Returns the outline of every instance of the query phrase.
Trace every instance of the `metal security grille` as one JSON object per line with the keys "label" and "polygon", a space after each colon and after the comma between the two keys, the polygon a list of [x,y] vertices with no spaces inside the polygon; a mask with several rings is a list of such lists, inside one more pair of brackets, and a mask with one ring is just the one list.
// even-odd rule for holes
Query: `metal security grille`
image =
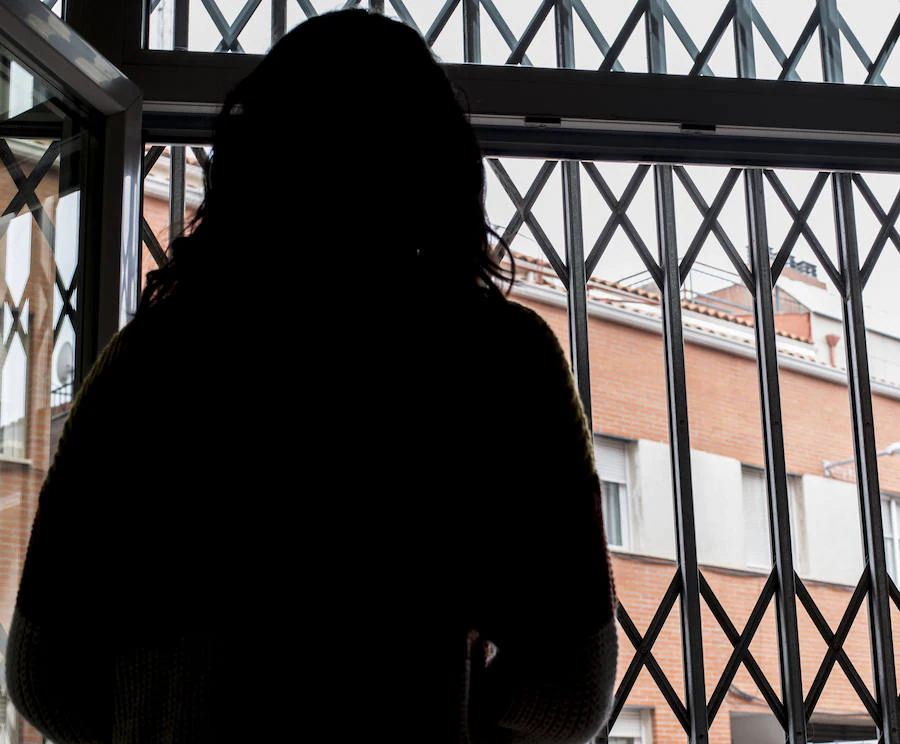
{"label": "metal security grille", "polygon": [[[634,651],[619,660],[625,672],[616,695],[612,723],[627,702],[639,674],[646,668],[691,742],[702,742],[717,716],[740,665],[744,665],[790,742],[806,741],[806,730],[835,665],[840,667],[876,726],[890,732],[898,713],[889,602],[900,608],[900,593],[887,575],[880,501],[871,422],[871,390],[867,368],[861,292],[887,242],[900,249],[900,236],[894,227],[900,193],[886,211],[859,173],[817,173],[799,207],[775,170],[728,168],[713,201],[707,204],[686,167],[637,164],[621,196],[616,198],[603,175],[606,163],[545,161],[523,197],[508,172],[509,162],[490,158],[487,163],[515,208],[514,216],[501,234],[514,250],[538,251],[567,290],[573,357],[585,397],[590,391],[586,338],[579,335],[579,325],[586,325],[586,311],[576,302],[617,229],[624,234],[662,297],[669,415],[679,529],[677,568],[645,632],[641,634],[624,601],[619,608],[619,625]],[[752,298],[763,410],[766,477],[774,545],[774,566],[742,628],[736,625],[699,567],[694,524],[682,316],[684,285],[707,237],[713,235]],[[802,235],[844,300],[846,334],[851,350],[849,375],[855,442],[858,449],[866,566],[836,627],[831,626],[795,570],[784,458],[773,300],[774,284]],[[531,210],[554,175],[571,204],[563,219],[577,222],[583,215],[578,205],[585,189],[597,187],[612,212],[586,257],[574,230],[565,229],[565,251],[549,236],[558,226],[544,228]],[[868,602],[876,685],[874,696],[843,646],[864,602]],[[708,696],[700,615],[704,603],[734,649]],[[749,648],[773,599],[776,605],[782,680],[768,678]],[[685,694],[679,694],[680,681],[668,678],[653,649],[676,604],[680,612]],[[797,602],[809,616],[828,648],[805,695],[800,673]],[[656,245],[648,245],[626,212],[640,183],[652,178],[658,217]],[[740,236],[728,234],[718,219],[723,203],[740,185],[744,193],[750,243],[749,257],[734,245]],[[836,265],[806,221],[814,206],[833,199],[839,260]],[[701,215],[701,224],[686,249],[678,250],[674,226],[684,215],[675,208],[674,183],[677,178]],[[774,207],[773,192],[791,217],[791,225],[781,245],[770,253],[766,217]],[[882,225],[872,245],[859,248],[853,211],[863,200]],[[183,214],[183,177],[174,164],[171,202],[176,217]],[[161,263],[164,253],[144,221],[145,244]],[[145,173],[162,153],[162,146],[147,149]],[[565,190],[567,178],[577,182],[582,174],[587,176],[577,195]],[[527,225],[534,242],[522,248],[522,225]],[[183,151],[172,147],[173,160]],[[772,185],[765,198],[764,181]]]}
{"label": "metal security grille", "polygon": [[[0,57],[0,109],[11,118],[0,123],[0,246],[0,331],[0,378],[17,389],[32,390],[31,370],[57,360],[62,345],[69,344],[52,390],[45,391],[51,406],[63,405],[71,399],[77,329],[76,299],[80,281],[78,234],[80,216],[77,198],[81,181],[79,158],[83,143],[76,121],[68,115],[64,105],[25,70],[5,55]],[[8,450],[9,442],[0,443],[0,453],[22,458],[33,457],[26,444],[27,411],[30,405],[24,404],[20,449]],[[43,109],[33,117],[25,111],[33,107]],[[39,394],[38,400],[44,400],[44,391],[33,391]]]}
{"label": "metal security grille", "polygon": [[[162,233],[170,240],[182,234],[186,229],[188,194],[187,169],[201,170],[205,168],[208,162],[208,148],[198,146],[188,147],[181,145],[166,146],[154,145],[146,148],[143,159],[142,174],[146,188],[148,177],[164,155],[168,166],[168,172],[163,181],[168,192],[164,198],[168,203],[168,220],[165,228],[154,230],[147,218],[146,212],[141,215],[140,233],[143,247],[152,260],[152,265],[144,267],[144,271],[163,265],[167,259],[166,251],[161,244],[158,234]],[[188,153],[192,156],[190,166],[188,162]]]}
{"label": "metal security grille", "polygon": [[[878,45],[868,50],[838,7],[837,0],[811,0],[795,3],[795,12],[805,12],[807,19],[799,30],[780,30],[760,12],[753,0],[732,0],[704,3],[705,12],[717,19],[711,30],[697,29],[666,0],[637,0],[627,14],[613,13],[608,5],[590,0],[531,0],[527,2],[496,0],[448,0],[429,2],[414,0],[317,0],[248,0],[242,4],[230,3],[231,20],[215,0],[150,0],[148,7],[148,35],[144,44],[152,49],[214,50],[220,52],[263,52],[296,23],[334,8],[365,7],[390,14],[417,29],[432,47],[439,46],[448,62],[461,62],[569,67],[607,71],[656,72],[668,71],[687,75],[756,77],[753,44],[755,36],[763,47],[755,51],[772,61],[761,76],[785,80],[842,81],[841,52],[854,58],[853,82],[887,85],[884,74],[900,33],[900,13],[866,8],[866,14],[879,13],[878,25],[887,31]],[[552,35],[555,57],[542,52],[535,60],[528,56],[541,33]],[[824,62],[802,76],[798,67],[818,41]],[[192,36],[192,25],[213,26],[218,39],[201,41]],[[644,36],[655,41],[643,56],[623,53],[631,42],[640,44]],[[485,60],[481,48],[485,39],[501,39],[505,52],[499,57],[494,49]]]}
{"label": "metal security grille", "polygon": [[[81,144],[78,138],[36,143],[40,150],[36,162],[28,162],[15,154],[8,139],[0,138],[0,161],[8,178],[16,190],[0,216],[0,239],[6,234],[13,217],[28,212],[49,247],[56,247],[56,226],[36,193],[44,180],[54,181],[50,188],[64,194],[72,188],[72,184],[55,183],[60,176],[60,160],[73,157]],[[73,298],[77,289],[77,270],[68,277],[63,277],[58,266],[54,266],[54,278],[58,309],[54,314],[53,325],[54,341],[58,338],[64,322],[74,323],[75,313]],[[27,313],[26,300],[20,304],[16,303],[12,293],[5,293],[3,304],[13,320],[6,336],[3,340],[3,348],[7,353],[13,338],[18,336],[24,348],[28,349],[28,337],[23,320]]]}
{"label": "metal security grille", "polygon": [[[637,165],[620,198],[616,198],[602,175],[603,163],[547,161],[523,197],[499,160],[488,161],[517,211],[502,235],[514,248],[520,227],[527,224],[537,246],[567,290],[573,362],[585,401],[590,401],[587,338],[579,334],[586,325],[584,287],[617,230],[625,235],[662,298],[671,443],[676,479],[678,567],[645,633],[640,633],[624,602],[619,607],[619,624],[635,650],[616,696],[613,719],[623,708],[641,670],[647,669],[691,741],[704,741],[740,666],[744,665],[790,741],[805,741],[806,724],[812,717],[835,664],[839,665],[871,718],[881,731],[892,731],[896,717],[896,687],[888,596],[897,605],[900,594],[886,573],[871,410],[871,398],[861,292],[888,240],[899,247],[894,223],[900,210],[900,193],[886,211],[860,173],[817,173],[799,208],[775,170],[728,168],[713,201],[708,204],[684,166]],[[763,416],[767,482],[775,564],[742,630],[736,627],[698,566],[694,523],[682,315],[685,282],[708,236],[713,235],[752,299]],[[778,374],[773,299],[776,283],[801,235],[843,300],[846,337],[851,350],[849,377],[855,444],[858,451],[866,565],[837,627],[832,628],[794,568]],[[586,174],[608,204],[611,214],[587,255],[582,251],[581,228],[566,229],[566,261],[530,210],[555,171],[559,172],[568,203],[565,220],[580,221],[583,190],[565,192],[565,181]],[[677,601],[680,607],[686,695],[683,700],[653,654],[654,645]],[[703,601],[734,649],[711,694],[707,697],[700,615]],[[773,597],[776,602],[783,693],[778,695],[778,680],[768,680],[749,648]],[[876,687],[874,696],[842,647],[865,600],[869,602]],[[804,696],[800,669],[796,602],[800,602],[828,648]],[[657,215],[657,243],[651,251],[627,213],[628,207],[642,181],[653,177]],[[743,186],[750,246],[745,259],[718,220],[723,205],[740,181]],[[806,221],[825,193],[828,183],[836,222],[837,265]],[[674,182],[677,178],[701,215],[701,224],[686,249],[678,250],[674,223],[685,216],[675,207]],[[772,193],[791,217],[791,225],[780,247],[770,253],[767,232],[767,210],[773,209]],[[880,227],[872,245],[859,249],[854,213],[859,200],[868,205]],[[768,203],[762,186],[771,184]]]}
{"label": "metal security grille", "polygon": [[[808,742],[808,726],[835,667],[840,667],[885,742],[900,742],[891,603],[900,611],[900,593],[887,573],[862,293],[889,242],[900,251],[900,191],[890,203],[881,202],[865,176],[856,172],[818,171],[804,194],[790,188],[775,167],[725,168],[715,194],[708,200],[688,169],[654,153],[648,139],[646,163],[636,164],[619,195],[610,185],[605,163],[588,159],[544,160],[525,188],[511,175],[509,161],[489,156],[487,169],[513,206],[512,217],[499,231],[514,251],[521,247],[526,230],[566,294],[572,368],[587,412],[592,410],[587,303],[589,282],[616,235],[623,235],[660,299],[665,366],[666,393],[676,518],[676,569],[644,633],[639,630],[626,603],[619,604],[619,623],[634,652],[619,659],[625,672],[616,695],[611,726],[624,707],[639,676],[646,669],[691,743],[705,743],[739,667],[744,666],[791,744]],[[698,564],[684,344],[683,296],[686,284],[705,244],[717,243],[749,296],[755,342],[773,566],[742,628],[735,624]],[[856,454],[865,567],[836,627],[830,624],[795,569],[772,290],[801,243],[806,244],[841,299],[854,449]],[[552,29],[556,67],[576,68],[576,23],[602,56],[601,71],[624,71],[620,54],[633,38],[645,44],[647,73],[667,73],[671,46],[683,48],[691,60],[690,76],[714,75],[714,55],[724,45],[733,45],[729,68],[736,77],[756,78],[756,56],[764,51],[778,61],[780,80],[799,80],[798,64],[817,45],[820,81],[844,82],[843,54],[848,48],[865,71],[866,84],[886,85],[885,70],[900,32],[900,17],[885,19],[886,37],[870,56],[832,0],[811,1],[809,17],[797,39],[779,40],[751,0],[723,2],[711,34],[694,39],[666,0],[638,0],[620,28],[605,34],[588,1],[546,0],[537,3],[525,28],[517,33],[492,0],[447,0],[431,18],[416,14],[416,2],[370,2],[373,10],[391,12],[418,29],[432,46],[450,28],[453,15],[461,12],[459,47],[465,62],[482,62],[482,28],[489,23],[508,49],[507,65],[533,65],[528,52],[545,23]],[[213,0],[201,0],[219,35],[216,51],[245,52],[240,38],[262,4],[250,0],[230,22]],[[709,610],[733,650],[708,695],[701,612]],[[677,606],[681,632],[684,687],[671,680],[654,654],[662,629]],[[868,610],[874,687],[871,691],[843,645],[865,602]],[[773,599],[776,613],[780,680],[768,678],[750,648]],[[806,692],[801,678],[798,603],[809,616],[827,649]],[[171,157],[170,232],[176,234],[184,223],[185,147],[172,146]],[[656,230],[653,240],[644,235],[628,212],[642,187],[652,187]],[[683,190],[701,221],[687,243],[679,239],[676,190]],[[173,49],[188,49],[188,2],[177,0],[167,7],[173,21]],[[535,207],[551,184],[560,191],[562,225],[543,225]],[[584,200],[592,188],[610,211],[605,224],[593,235],[586,230]],[[733,196],[743,199],[747,230],[741,239],[726,230],[720,215]],[[855,212],[864,204],[880,225],[872,244],[860,245]],[[272,0],[269,44],[289,28],[287,0]],[[835,233],[827,239],[810,225],[810,214],[824,203],[832,212]],[[786,211],[791,225],[779,245],[770,245],[769,220],[775,208]],[[145,219],[141,227],[145,246],[157,263],[165,261],[165,252]],[[144,177],[164,153],[163,145],[145,150]],[[301,0],[296,4],[304,17],[314,16],[324,5]],[[165,11],[165,0],[150,0],[150,13]],[[198,163],[204,163],[205,150],[194,150]]]}

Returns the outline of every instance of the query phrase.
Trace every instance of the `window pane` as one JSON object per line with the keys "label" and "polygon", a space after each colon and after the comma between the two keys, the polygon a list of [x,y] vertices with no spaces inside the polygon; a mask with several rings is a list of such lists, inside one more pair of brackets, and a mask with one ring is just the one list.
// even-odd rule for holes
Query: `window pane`
{"label": "window pane", "polygon": [[756,567],[768,567],[771,563],[768,523],[768,510],[766,502],[765,485],[762,471],[744,467],[742,474],[743,496],[745,531],[745,552],[748,565]]}
{"label": "window pane", "polygon": [[622,526],[620,492],[620,485],[612,482],[603,481],[601,485],[602,503],[602,512],[608,543],[614,546],[623,546],[622,535]]}
{"label": "window pane", "polygon": [[[580,164],[584,251],[598,247],[587,289],[593,427],[619,439],[595,436],[595,459],[603,490],[603,516],[610,545],[629,548],[612,556],[619,600],[643,635],[675,572],[675,537],[660,291],[643,255],[658,256],[652,167],[625,163]],[[674,211],[680,258],[692,244],[702,246],[683,287],[683,321],[697,546],[702,574],[738,630],[744,627],[767,578],[759,569],[771,567],[769,526],[753,323],[754,296],[738,272],[746,267],[747,217],[740,179],[716,215],[724,238],[703,229],[711,223],[708,206],[726,184],[727,169],[686,167],[676,184]],[[837,627],[862,568],[855,531],[859,522],[853,466],[824,473],[823,462],[841,460],[853,452],[847,391],[838,376],[847,354],[827,339],[841,331],[839,300],[820,259],[804,241],[815,241],[835,265],[834,217],[826,188],[809,217],[810,229],[785,262],[773,298],[787,459],[789,503],[796,570],[833,629]],[[568,350],[565,237],[560,164],[536,159],[504,158],[487,160],[487,201],[489,217],[516,257],[519,280],[510,298],[539,311]],[[766,211],[770,238],[775,251],[790,237],[796,208],[815,195],[816,172],[777,172],[779,190],[767,180]],[[170,164],[178,149],[163,147],[145,183],[145,217],[163,252],[168,238]],[[884,342],[884,354],[871,354],[891,398],[880,400],[887,429],[879,440],[879,449],[900,438],[897,347]],[[684,691],[678,605],[674,606],[653,650],[678,695]],[[709,685],[719,680],[733,647],[706,605],[702,606],[705,673]],[[753,651],[769,682],[778,686],[778,650],[773,600],[753,640]],[[717,740],[732,726],[747,694],[762,700],[757,682],[741,667],[715,721]],[[654,680],[644,671],[626,697],[631,703],[650,706],[660,730],[679,728]],[[804,684],[809,687],[827,650],[807,612],[798,608]],[[865,713],[837,665],[820,707]],[[861,612],[845,647],[860,669],[867,669],[868,641]],[[191,178],[200,188],[200,152],[187,151],[187,213],[191,211]],[[878,459],[882,481],[900,477],[900,457]],[[897,555],[891,520],[885,518],[886,556],[893,576]],[[859,209],[859,231],[874,240],[881,223]],[[621,643],[620,674],[626,669],[633,648]],[[614,728],[611,740],[632,742],[632,734]],[[871,280],[889,282],[894,271]],[[157,259],[146,253],[147,266]]]}
{"label": "window pane", "polygon": [[[751,7],[758,15],[749,34],[734,35],[732,23],[720,23],[731,4],[723,0],[669,0],[665,9],[666,19],[655,28],[649,12],[634,17],[635,2],[612,3],[607,0],[584,0],[574,7],[571,29],[557,27],[552,7],[537,0],[496,0],[480,7],[470,28],[463,20],[462,2],[451,7],[442,0],[414,0],[403,3],[384,2],[384,14],[407,23],[428,39],[433,51],[443,62],[558,67],[561,49],[570,48],[575,56],[571,63],[578,69],[636,73],[647,72],[732,78],[738,76],[738,60],[749,53],[754,62],[743,69],[742,75],[762,79],[823,82],[822,63],[831,50],[820,43],[815,0],[755,0]],[[310,0],[302,3],[266,0],[184,0],[189,10],[180,22],[175,13],[176,0],[149,0],[145,6],[148,49],[171,50],[186,43],[188,52],[263,53],[286,32],[311,16],[345,6],[343,0]],[[890,38],[889,31],[899,16],[893,0],[838,1],[844,25],[837,39],[841,54],[828,62],[837,68],[841,81],[854,84],[897,85],[900,80],[900,57],[890,44],[880,72],[868,70]],[[651,59],[647,37],[658,41],[660,54]],[[476,41],[477,57],[466,58],[467,41]],[[370,8],[370,0],[359,0],[357,7]]]}
{"label": "window pane", "polygon": [[[0,203],[0,339],[0,534],[0,654],[4,654],[32,521],[36,513],[40,488],[48,471],[71,404],[78,335],[80,200],[80,123],[62,112],[74,112],[78,108],[22,65],[14,61],[0,48]],[[4,688],[0,690],[0,741],[41,741],[40,735],[13,712]],[[58,14],[63,2],[48,3]]]}
{"label": "window pane", "polygon": [[894,540],[885,538],[885,553],[888,573],[895,582],[897,581],[896,568],[896,559],[894,551]]}

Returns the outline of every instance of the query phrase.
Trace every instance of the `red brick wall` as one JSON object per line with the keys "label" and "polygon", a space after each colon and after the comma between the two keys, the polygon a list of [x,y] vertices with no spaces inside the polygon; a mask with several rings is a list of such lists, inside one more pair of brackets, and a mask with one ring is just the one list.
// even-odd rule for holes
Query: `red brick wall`
{"label": "red brick wall", "polygon": [[[590,354],[592,409],[594,429],[608,434],[667,443],[668,438],[663,351],[661,335],[591,317],[588,330]],[[764,465],[756,361],[687,342],[685,353],[691,444],[694,449],[734,458],[751,465]],[[848,392],[844,385],[781,368],[780,382],[787,468],[790,473],[824,475],[822,459],[838,460],[853,456],[853,447]],[[876,394],[873,400],[878,447],[900,440],[900,401]],[[556,332],[563,347],[568,350],[566,309],[541,303],[521,301],[541,313]],[[900,492],[900,458],[880,458],[878,464],[883,489]]]}

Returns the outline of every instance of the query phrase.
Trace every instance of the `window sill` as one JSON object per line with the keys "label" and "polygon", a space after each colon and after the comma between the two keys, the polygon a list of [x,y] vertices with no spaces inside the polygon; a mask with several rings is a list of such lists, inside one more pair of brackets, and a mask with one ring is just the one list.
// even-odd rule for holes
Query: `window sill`
{"label": "window sill", "polygon": [[619,553],[627,555],[637,555],[634,551],[624,546],[616,545],[608,545],[609,551],[613,553]]}
{"label": "window sill", "polygon": [[29,459],[13,457],[0,453],[0,465],[4,464],[17,465],[23,467],[33,467],[33,461]]}

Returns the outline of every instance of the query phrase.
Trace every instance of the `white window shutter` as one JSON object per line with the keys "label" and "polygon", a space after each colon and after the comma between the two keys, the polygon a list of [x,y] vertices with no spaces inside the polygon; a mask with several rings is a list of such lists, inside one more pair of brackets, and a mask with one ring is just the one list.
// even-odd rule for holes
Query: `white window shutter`
{"label": "white window shutter", "polygon": [[610,738],[619,738],[638,742],[642,742],[643,738],[643,721],[641,708],[623,708],[618,717],[610,733]]}
{"label": "white window shutter", "polygon": [[597,436],[594,436],[594,454],[597,471],[601,480],[625,484],[627,480],[627,464],[626,451],[627,443],[623,441]]}
{"label": "white window shutter", "polygon": [[745,542],[747,565],[758,567],[767,567],[771,565],[769,529],[768,524],[768,513],[766,501],[766,489],[764,471],[753,468],[743,467],[742,474]]}

